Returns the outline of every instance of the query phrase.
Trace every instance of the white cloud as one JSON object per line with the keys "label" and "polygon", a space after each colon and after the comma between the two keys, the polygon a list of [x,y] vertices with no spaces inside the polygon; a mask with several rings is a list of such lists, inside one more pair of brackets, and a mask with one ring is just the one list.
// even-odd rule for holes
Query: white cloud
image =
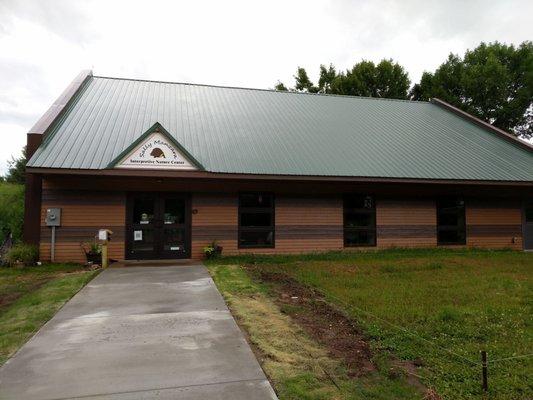
{"label": "white cloud", "polygon": [[[413,82],[417,81],[424,70],[433,70],[452,52],[460,54],[482,41],[500,41],[517,44],[533,37],[533,25],[528,21],[533,12],[533,3],[525,0],[507,1],[391,1],[312,0],[255,2],[245,1],[147,1],[97,0],[74,1],[66,0],[1,0],[0,5],[0,137],[2,141],[0,160],[7,160],[11,154],[18,154],[25,139],[24,134],[81,69],[92,68],[96,74],[101,75],[265,88],[272,87],[278,79],[292,85],[296,66],[305,66],[315,80],[319,64],[331,62],[341,69],[348,68],[363,58],[378,61],[383,58],[393,58],[406,67]],[[0,166],[0,174],[5,168],[5,161]]]}

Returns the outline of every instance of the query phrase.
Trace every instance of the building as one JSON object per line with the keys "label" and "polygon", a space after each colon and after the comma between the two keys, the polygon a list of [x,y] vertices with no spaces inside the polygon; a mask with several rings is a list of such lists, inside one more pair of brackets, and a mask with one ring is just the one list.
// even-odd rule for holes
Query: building
{"label": "building", "polygon": [[215,240],[223,247],[223,254],[252,253],[288,253],[360,248],[458,246],[523,249],[533,249],[533,147],[439,100],[421,102],[297,93],[100,77],[88,71],[81,73],[29,132],[24,240],[40,245],[40,258],[50,260],[52,229],[44,223],[47,208],[61,208],[61,224],[55,230],[55,260],[81,262],[86,259],[79,243],[91,241],[100,227],[113,230],[109,256],[116,259],[200,258],[205,245]]}

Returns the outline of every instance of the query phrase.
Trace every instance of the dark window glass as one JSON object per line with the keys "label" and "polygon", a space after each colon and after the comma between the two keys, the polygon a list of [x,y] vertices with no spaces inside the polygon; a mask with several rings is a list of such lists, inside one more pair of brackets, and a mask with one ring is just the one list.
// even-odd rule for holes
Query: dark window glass
{"label": "dark window glass", "polygon": [[372,196],[350,195],[344,197],[344,245],[348,247],[357,246],[376,246],[376,231],[375,208],[374,200]]}
{"label": "dark window glass", "polygon": [[274,247],[274,199],[272,194],[264,193],[244,193],[239,195],[239,247],[255,248],[266,247]]}
{"label": "dark window glass", "polygon": [[152,222],[154,214],[154,197],[140,197],[134,199],[133,214],[133,224],[149,224]]}
{"label": "dark window glass", "polygon": [[132,248],[131,246],[132,251],[154,251],[154,233],[152,228],[139,229],[135,228],[134,232],[132,234],[134,235],[132,243]]}
{"label": "dark window glass", "polygon": [[271,208],[273,203],[272,194],[252,193],[240,194],[240,207],[259,208]]}
{"label": "dark window glass", "polygon": [[240,239],[239,243],[241,247],[273,247],[273,231],[241,231]]}
{"label": "dark window glass", "polygon": [[185,241],[185,230],[178,228],[172,229],[164,229],[163,247],[164,251],[184,251]]}
{"label": "dark window glass", "polygon": [[349,228],[352,227],[362,227],[373,228],[375,225],[375,216],[373,212],[346,212],[345,217],[345,227]]}
{"label": "dark window glass", "polygon": [[463,199],[453,198],[446,198],[437,200],[437,236],[438,244],[446,245],[455,244],[465,244],[466,242],[465,205]]}
{"label": "dark window glass", "polygon": [[367,230],[346,230],[345,233],[345,246],[363,246],[365,245],[370,246],[374,245],[375,241],[375,231]]}
{"label": "dark window glass", "polygon": [[262,213],[241,212],[241,227],[268,227],[272,226],[272,214],[268,212],[269,213],[260,212]]}
{"label": "dark window glass", "polygon": [[185,224],[185,207],[184,200],[178,199],[167,198],[164,202],[164,224]]}
{"label": "dark window glass", "polygon": [[525,219],[527,223],[532,223],[533,221],[533,206],[527,206],[525,210]]}

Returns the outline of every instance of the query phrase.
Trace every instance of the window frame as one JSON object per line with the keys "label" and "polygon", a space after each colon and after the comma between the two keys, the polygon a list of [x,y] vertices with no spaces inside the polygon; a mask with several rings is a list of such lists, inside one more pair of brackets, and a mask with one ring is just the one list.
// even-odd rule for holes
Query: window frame
{"label": "window frame", "polygon": [[[375,196],[370,194],[345,194],[343,197],[343,245],[345,248],[360,247],[377,247],[377,232],[376,209],[376,203]],[[347,214],[354,212],[368,214],[373,216],[373,226],[357,227],[347,227]],[[362,232],[360,231],[373,232],[373,239],[372,243],[356,244],[348,244],[346,232]],[[372,201],[372,208],[359,208],[347,207],[348,198],[359,197],[363,198],[370,197]]]}
{"label": "window frame", "polygon": [[[238,192],[238,244],[238,249],[245,249],[256,248],[260,249],[265,248],[275,248],[275,198],[274,193],[268,192]],[[241,217],[243,213],[269,213],[271,216],[271,225],[263,227],[243,227],[241,224]],[[269,232],[272,231],[272,244],[266,244],[262,245],[254,244],[249,245],[245,244],[241,244],[241,234],[244,232]],[[256,195],[271,196],[271,203],[270,207],[243,207],[241,204],[241,195]]]}
{"label": "window frame", "polygon": [[[462,246],[466,245],[467,241],[467,234],[466,211],[466,203],[463,197],[457,196],[455,197],[441,197],[436,199],[436,215],[437,223],[436,228],[437,242],[437,246]],[[462,217],[463,225],[441,225],[440,220],[441,216],[439,211],[441,207],[439,207],[440,203],[444,201],[450,201],[454,200],[457,202],[462,201]],[[441,231],[454,231],[459,232],[462,230],[464,233],[464,240],[455,242],[441,241],[439,238]]]}

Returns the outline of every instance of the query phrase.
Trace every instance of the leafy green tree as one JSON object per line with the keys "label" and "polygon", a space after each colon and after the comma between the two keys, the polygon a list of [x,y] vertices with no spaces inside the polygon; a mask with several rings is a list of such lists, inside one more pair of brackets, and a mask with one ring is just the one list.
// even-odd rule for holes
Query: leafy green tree
{"label": "leafy green tree", "polygon": [[24,185],[5,183],[5,182],[0,184],[0,245],[6,239],[8,234],[11,233],[15,242],[22,240],[22,234],[24,207]]}
{"label": "leafy green tree", "polygon": [[415,100],[427,100],[433,97],[439,98],[500,128],[512,132],[516,135],[528,138],[533,137],[533,45],[530,40],[517,47],[496,42],[487,44],[483,43],[473,50],[468,50],[462,59],[456,55],[450,54],[447,60],[433,73],[425,72],[419,84],[414,85],[410,93],[410,97]]}
{"label": "leafy green tree", "polygon": [[319,81],[317,86],[311,81],[305,69],[299,66],[295,77],[295,85],[293,90],[312,93],[321,93],[345,95],[407,99],[410,82],[408,75],[404,68],[391,60],[384,59],[377,65],[370,61],[362,61],[354,65],[352,69],[338,73],[335,67],[331,63],[328,68],[324,65],[320,65]]}
{"label": "leafy green tree", "polygon": [[331,63],[327,69],[325,65],[320,65],[320,73],[318,85],[319,91],[322,93],[332,93],[332,85],[335,80],[337,76],[336,69]]}
{"label": "leafy green tree", "polygon": [[295,80],[295,90],[305,92],[313,93],[317,93],[319,89],[311,82],[305,69],[301,67],[297,67],[297,74],[294,76]]}
{"label": "leafy green tree", "polygon": [[278,80],[277,84],[274,87],[275,90],[280,91],[288,91],[288,89],[282,82]]}
{"label": "leafy green tree", "polygon": [[403,99],[407,98],[410,82],[408,75],[404,68],[391,60],[383,60],[377,65],[370,61],[364,60],[354,65],[352,69],[338,75],[332,83],[331,93],[345,95],[387,98]]}
{"label": "leafy green tree", "polygon": [[11,161],[8,161],[9,168],[4,180],[9,183],[13,183],[24,184],[25,182],[25,169],[27,161],[27,154],[26,147],[24,147],[22,153],[22,157],[16,158],[12,157]]}

